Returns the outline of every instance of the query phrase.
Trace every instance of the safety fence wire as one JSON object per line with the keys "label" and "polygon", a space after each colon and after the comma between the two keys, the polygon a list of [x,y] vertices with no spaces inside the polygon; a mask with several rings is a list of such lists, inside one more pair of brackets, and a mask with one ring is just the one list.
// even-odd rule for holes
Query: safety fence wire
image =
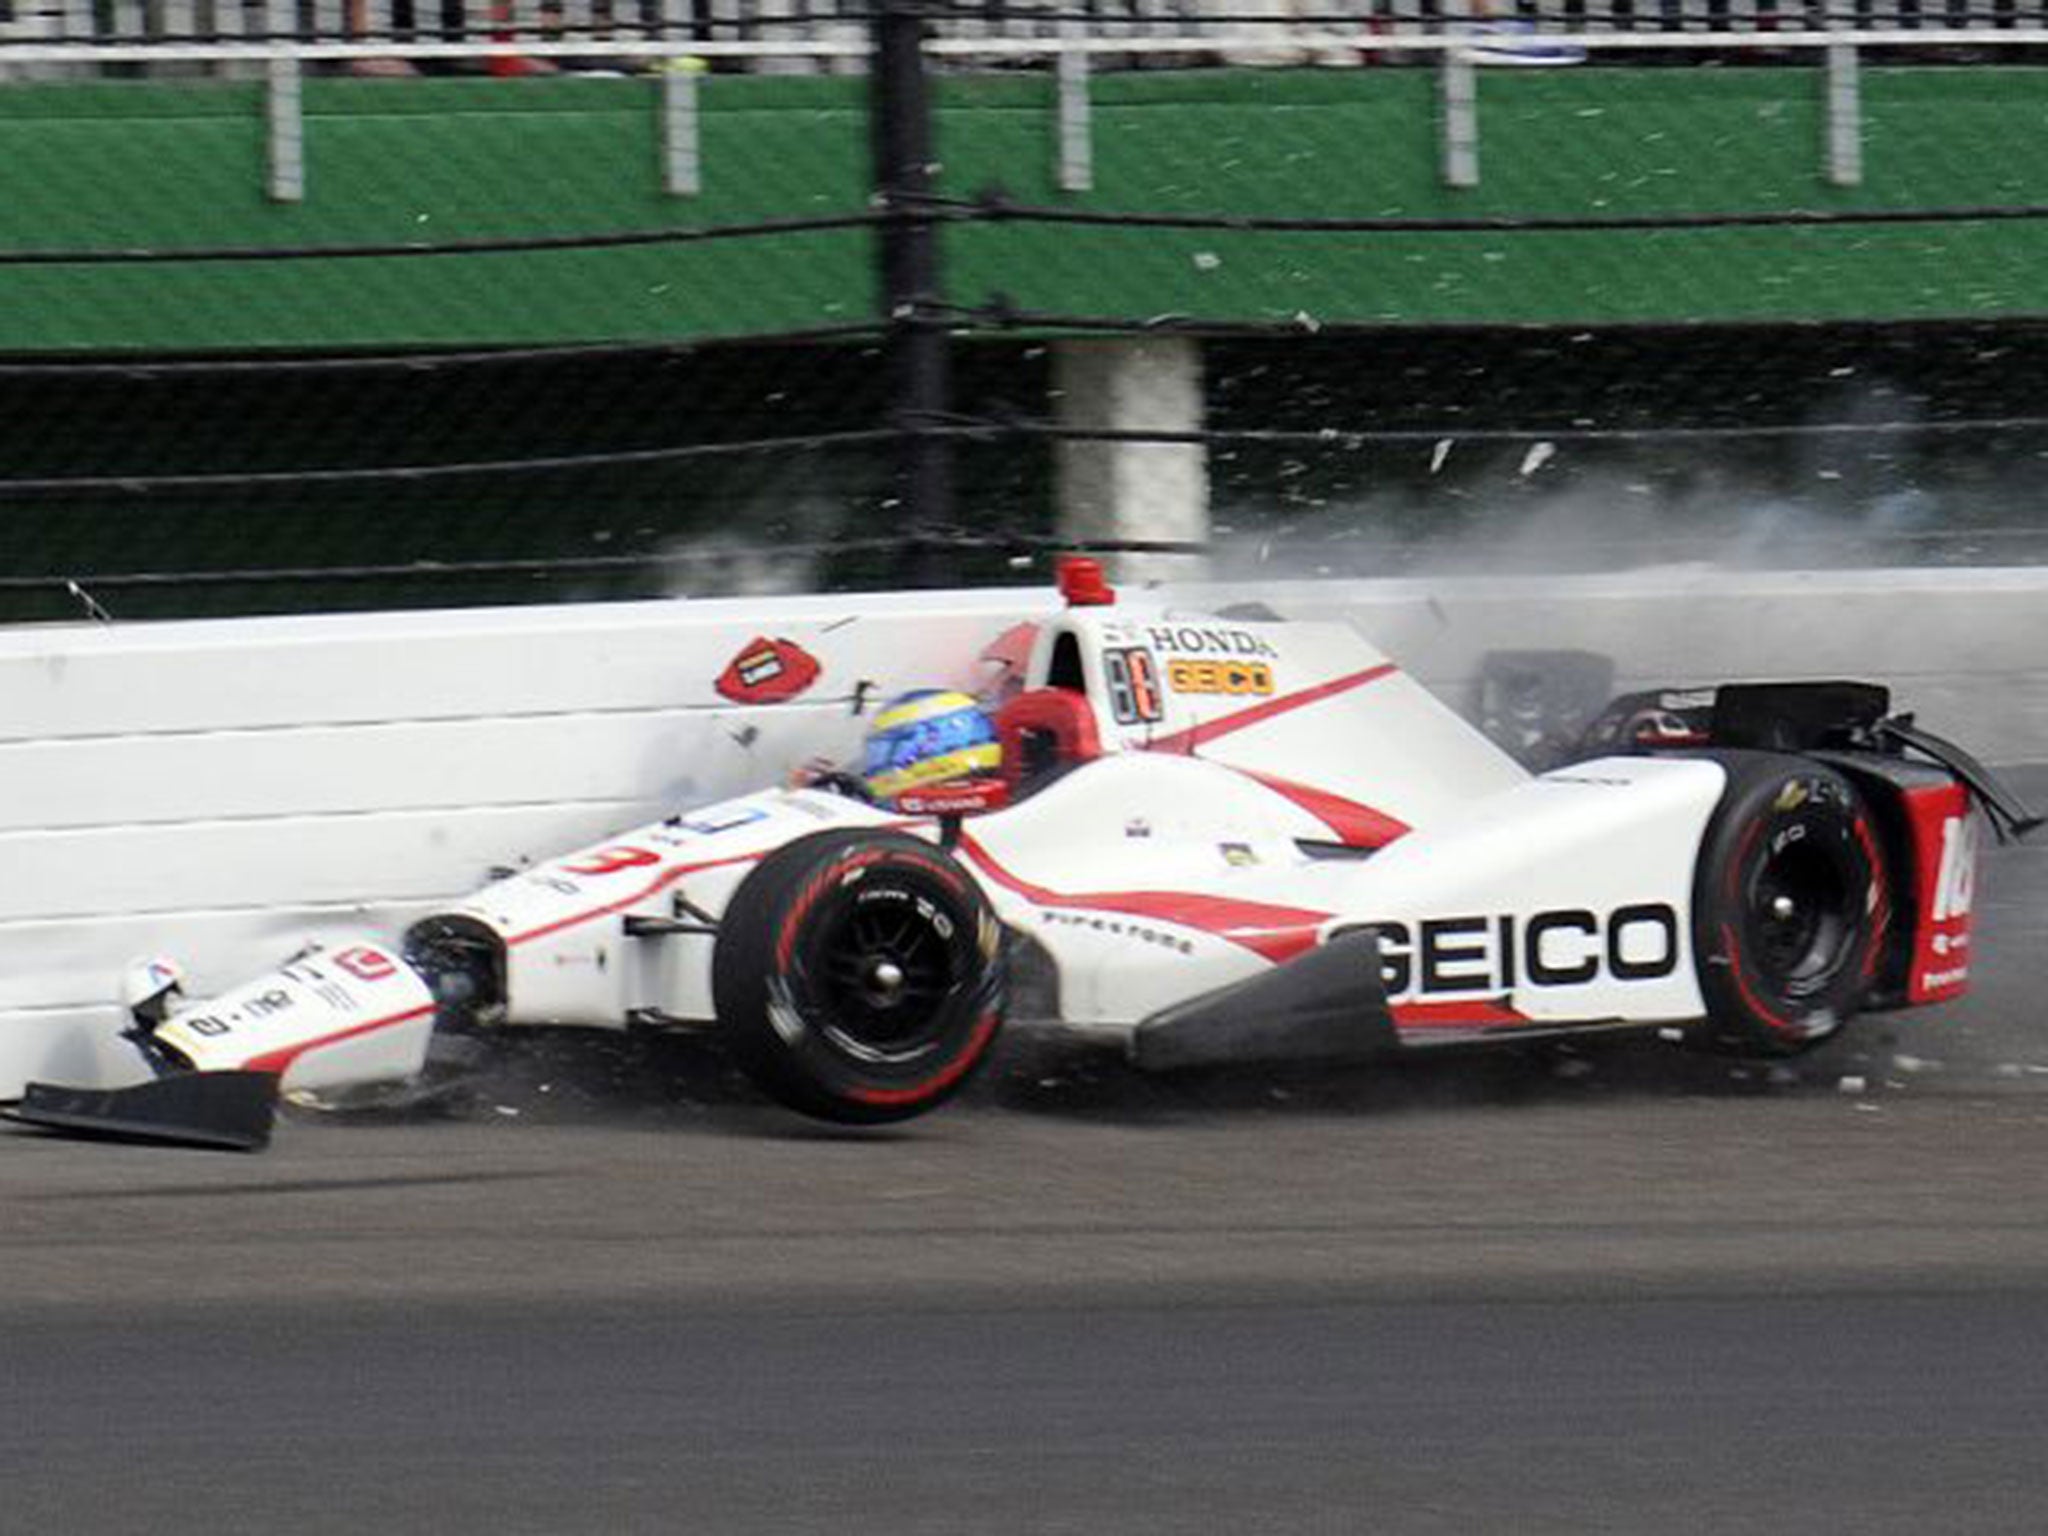
{"label": "safety fence wire", "polygon": [[[961,582],[1035,579],[1062,546],[1266,575],[1713,562],[1992,563],[2048,557],[2048,525],[2035,494],[2048,437],[2048,161],[2013,151],[2038,113],[2043,18],[2024,7],[1809,10],[1733,1],[1647,17],[1596,5],[1480,16],[1474,7],[931,7],[932,196],[878,195],[871,156],[869,10],[507,8],[458,17],[373,2],[361,13],[170,6],[156,40],[308,45],[282,76],[270,55],[129,57],[119,26],[59,60],[47,9],[18,1],[0,17],[0,621],[886,586],[916,554]],[[942,409],[905,409],[899,363],[906,333],[946,338]],[[904,229],[929,230],[940,254],[933,290],[885,295],[882,251]],[[952,468],[946,505],[907,502],[900,469],[906,443],[941,444]],[[1844,63],[1799,28],[1915,28]],[[1117,504],[1088,508],[1088,462]]]}
{"label": "safety fence wire", "polygon": [[[788,343],[771,359],[718,347],[532,356],[517,364],[380,359],[371,367],[281,363],[0,370],[8,471],[0,480],[0,612],[12,618],[77,618],[67,583],[132,594],[102,606],[117,618],[338,607],[459,604],[656,596],[682,591],[781,589],[880,580],[886,558],[850,545],[837,575],[833,545],[851,533],[846,509],[884,496],[891,433],[873,426],[874,342]],[[81,422],[119,423],[119,431],[76,431]],[[366,568],[391,572],[383,584],[365,579]]]}

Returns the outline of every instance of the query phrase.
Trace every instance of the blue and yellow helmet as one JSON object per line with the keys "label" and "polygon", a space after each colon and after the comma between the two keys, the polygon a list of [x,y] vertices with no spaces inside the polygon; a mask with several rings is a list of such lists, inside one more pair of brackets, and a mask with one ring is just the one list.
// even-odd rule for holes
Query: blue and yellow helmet
{"label": "blue and yellow helmet", "polygon": [[958,691],[930,689],[910,692],[893,699],[878,712],[867,735],[862,773],[866,787],[878,803],[887,804],[906,791],[1000,769],[1001,751],[995,723],[971,695]]}

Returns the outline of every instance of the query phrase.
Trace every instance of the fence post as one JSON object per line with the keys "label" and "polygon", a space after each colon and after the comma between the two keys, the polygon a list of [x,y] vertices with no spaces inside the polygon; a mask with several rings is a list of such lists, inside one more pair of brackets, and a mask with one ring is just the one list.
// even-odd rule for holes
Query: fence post
{"label": "fence post", "polygon": [[1442,52],[1439,68],[1440,123],[1442,175],[1446,185],[1455,188],[1471,188],[1480,185],[1477,86],[1474,64],[1463,46],[1447,46]]}
{"label": "fence post", "polygon": [[950,339],[938,308],[943,292],[937,223],[924,202],[930,191],[934,158],[929,85],[922,49],[925,27],[921,0],[881,0],[874,19],[874,66],[869,85],[877,204],[886,215],[879,234],[881,301],[886,337],[886,373],[891,423],[898,435],[893,495],[905,537],[897,577],[907,587],[931,586],[945,579],[933,534],[952,521],[954,494],[952,442],[938,434],[950,405]]}
{"label": "fence post", "polygon": [[[1093,164],[1091,107],[1089,89],[1090,56],[1079,48],[1062,48],[1056,56],[1056,84],[1058,108],[1058,143],[1057,185],[1064,192],[1083,192],[1093,190]],[[1060,21],[1059,37],[1079,41],[1087,35],[1080,21]]]}
{"label": "fence post", "polygon": [[661,96],[661,140],[665,191],[672,196],[695,196],[703,192],[699,122],[699,61],[689,56],[672,56],[662,59]]}
{"label": "fence post", "polygon": [[[303,61],[297,57],[277,57],[267,62],[265,87],[267,192],[272,202],[301,203],[305,197],[304,126],[302,94]],[[265,9],[266,25],[273,37],[290,37],[296,24],[291,8],[284,0],[267,0]]]}
{"label": "fence post", "polygon": [[1852,43],[1830,44],[1826,51],[1827,179],[1831,185],[1848,187],[1862,184],[1862,123],[1858,51]]}
{"label": "fence post", "polygon": [[[1059,536],[1077,543],[1107,540],[1206,544],[1211,534],[1207,452],[1197,437],[1204,425],[1205,387],[1201,343],[1192,337],[1162,335],[1132,338],[1063,340],[1052,345],[1059,425],[1083,430],[1080,436],[1060,442],[1056,459]],[[1112,568],[1120,581],[1199,580],[1207,576],[1207,557],[1184,554],[1124,552],[1113,559]],[[1130,436],[1090,437],[1086,433],[1103,431]]]}

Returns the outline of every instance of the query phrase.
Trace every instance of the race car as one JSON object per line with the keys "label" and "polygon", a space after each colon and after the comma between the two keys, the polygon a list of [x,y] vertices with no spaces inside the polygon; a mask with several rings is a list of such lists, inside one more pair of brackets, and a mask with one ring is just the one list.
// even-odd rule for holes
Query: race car
{"label": "race car", "polygon": [[311,950],[214,999],[185,1000],[174,962],[146,963],[128,993],[142,1084],[112,1090],[32,1084],[11,1113],[41,1126],[245,1147],[263,1144],[277,1091],[330,1100],[431,1073],[436,1044],[530,1024],[711,1030],[762,1091],[798,1112],[845,1124],[901,1121],[943,1104],[985,1062],[1021,977],[1050,1021],[1119,1038],[1139,1068],[1165,1070],[1254,1061],[1357,1061],[1392,1051],[1623,1031],[1667,1031],[1723,1050],[1778,1057],[1815,1047],[1860,1012],[1941,1003],[1968,988],[1978,828],[2016,836],[2039,822],[1967,754],[1892,714],[1885,689],[1845,682],[1747,684],[1623,700],[1593,727],[1601,754],[1538,774],[1525,769],[1344,624],[1288,623],[1256,611],[1204,616],[1119,599],[1092,561],[1068,560],[1059,571],[1063,605],[989,645],[985,771],[874,796],[859,776],[834,771],[683,812],[498,879],[390,939],[371,935]]}

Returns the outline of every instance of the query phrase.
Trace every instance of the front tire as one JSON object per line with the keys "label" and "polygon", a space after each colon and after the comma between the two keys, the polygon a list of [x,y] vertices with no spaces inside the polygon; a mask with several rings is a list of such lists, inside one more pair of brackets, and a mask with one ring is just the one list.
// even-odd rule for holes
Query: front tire
{"label": "front tire", "polygon": [[1740,1054],[1784,1057],[1808,1050],[1840,1031],[1871,988],[1891,917],[1888,878],[1879,844],[1862,800],[1844,775],[1818,762],[1773,754],[1732,752],[1719,757],[1730,778],[1701,849],[1694,894],[1694,941],[1711,1045]]}
{"label": "front tire", "polygon": [[900,1121],[924,1113],[958,1092],[985,1057],[1002,1021],[1005,979],[1000,927],[977,885],[945,851],[901,833],[829,831],[800,839],[769,855],[737,889],[721,922],[711,974],[718,1032],[732,1058],[766,1094],[797,1111],[838,1123],[872,1124]]}

